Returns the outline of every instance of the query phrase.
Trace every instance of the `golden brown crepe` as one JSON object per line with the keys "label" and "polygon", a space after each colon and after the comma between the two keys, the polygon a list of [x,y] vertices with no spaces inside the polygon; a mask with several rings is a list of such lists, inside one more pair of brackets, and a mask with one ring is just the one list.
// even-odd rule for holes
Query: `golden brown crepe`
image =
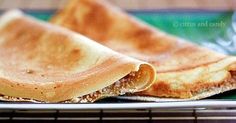
{"label": "golden brown crepe", "polygon": [[155,71],[151,65],[115,52],[81,35],[75,33],[64,28],[42,22],[25,15],[19,11],[12,11],[3,15],[0,19],[0,88],[1,100],[20,101],[59,102],[92,102],[100,98],[108,96],[114,96],[122,94],[135,92],[143,90],[149,87],[155,79]]}
{"label": "golden brown crepe", "polygon": [[51,22],[62,26],[87,36],[97,41],[102,44],[122,53],[148,62],[154,65],[156,69],[157,77],[155,82],[149,89],[137,94],[142,95],[165,97],[184,98],[198,99],[206,97],[236,88],[235,69],[236,71],[236,58],[218,53],[196,45],[179,38],[175,37],[153,28],[142,22],[128,15],[119,9],[103,0],[71,0],[66,6],[65,8],[60,11],[52,18]]}

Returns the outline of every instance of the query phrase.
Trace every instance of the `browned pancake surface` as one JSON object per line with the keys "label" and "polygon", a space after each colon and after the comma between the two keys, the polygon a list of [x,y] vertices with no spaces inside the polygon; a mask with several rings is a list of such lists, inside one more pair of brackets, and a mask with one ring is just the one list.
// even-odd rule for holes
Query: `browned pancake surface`
{"label": "browned pancake surface", "polygon": [[[51,21],[52,23],[60,25],[87,36],[97,41],[102,44],[122,53],[148,62],[155,66],[157,74],[157,78],[155,84],[150,88],[142,93],[146,95],[162,96],[167,97],[190,98],[206,91],[214,91],[214,88],[225,88],[225,86],[219,86],[228,82],[227,79],[232,77],[231,71],[235,71],[235,58],[224,55],[207,49],[188,42],[182,39],[172,36],[153,28],[142,22],[126,14],[119,9],[103,0],[71,0],[66,6],[65,8],[58,12],[58,13]],[[215,92],[215,94],[225,91],[229,89],[222,89],[220,92]],[[230,90],[235,88],[235,85],[231,84]]]}

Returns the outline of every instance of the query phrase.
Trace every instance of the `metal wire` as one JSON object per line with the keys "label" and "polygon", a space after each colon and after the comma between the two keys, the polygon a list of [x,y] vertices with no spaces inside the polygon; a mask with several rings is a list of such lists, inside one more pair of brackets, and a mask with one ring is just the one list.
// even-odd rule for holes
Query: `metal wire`
{"label": "metal wire", "polygon": [[52,111],[54,110],[0,110],[0,120],[12,120],[16,121],[21,120],[35,120],[52,121],[59,120],[82,121],[97,121],[101,123],[105,121],[115,121],[113,120],[120,121],[136,121],[152,123],[154,121],[190,121],[196,123],[203,120],[210,121],[221,121],[225,120],[230,121],[236,121],[236,111],[234,108],[233,110],[225,109],[218,110],[214,109],[189,109],[167,110],[163,110],[148,109],[144,110],[108,110],[110,111],[102,110],[87,110],[79,111],[67,110],[69,111],[58,110]]}

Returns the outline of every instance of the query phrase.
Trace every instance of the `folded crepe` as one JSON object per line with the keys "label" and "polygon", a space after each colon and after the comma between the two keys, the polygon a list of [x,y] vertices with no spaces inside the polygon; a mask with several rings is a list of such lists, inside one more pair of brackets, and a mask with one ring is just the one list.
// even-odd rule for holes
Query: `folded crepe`
{"label": "folded crepe", "polygon": [[150,26],[128,15],[116,7],[103,0],[71,0],[68,4],[53,17],[51,21],[53,23],[67,28],[87,36],[110,48],[119,52],[151,63],[156,69],[157,76],[154,84],[148,89],[136,94],[141,95],[177,98],[198,99],[206,97],[236,88],[236,58],[231,56],[227,56],[193,44],[186,41],[180,38],[175,37],[153,28]]}
{"label": "folded crepe", "polygon": [[114,96],[124,94],[128,92],[131,93],[144,90],[150,86],[155,79],[155,71],[153,67],[147,63],[126,56],[115,52],[81,35],[60,27],[50,24],[28,17],[19,11],[9,11],[0,18],[0,88],[1,100],[20,101],[51,102],[92,102],[98,99],[108,96]]}

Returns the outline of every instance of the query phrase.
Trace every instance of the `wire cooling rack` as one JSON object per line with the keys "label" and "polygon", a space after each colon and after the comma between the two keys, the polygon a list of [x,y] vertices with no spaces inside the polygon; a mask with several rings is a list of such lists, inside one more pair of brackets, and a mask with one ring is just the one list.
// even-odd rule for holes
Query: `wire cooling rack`
{"label": "wire cooling rack", "polygon": [[236,121],[236,105],[235,101],[225,100],[200,100],[202,101],[166,102],[119,102],[107,103],[101,102],[89,104],[45,104],[23,103],[18,103],[4,102],[0,103],[0,120],[25,120],[32,121],[30,120],[46,121],[48,122],[57,120],[59,121],[63,120],[77,122],[75,121],[86,122],[86,121],[93,122],[104,122],[115,121],[119,122],[126,121],[137,121],[143,123],[151,122],[156,121],[162,121],[181,122],[185,121],[192,122],[219,121]]}

